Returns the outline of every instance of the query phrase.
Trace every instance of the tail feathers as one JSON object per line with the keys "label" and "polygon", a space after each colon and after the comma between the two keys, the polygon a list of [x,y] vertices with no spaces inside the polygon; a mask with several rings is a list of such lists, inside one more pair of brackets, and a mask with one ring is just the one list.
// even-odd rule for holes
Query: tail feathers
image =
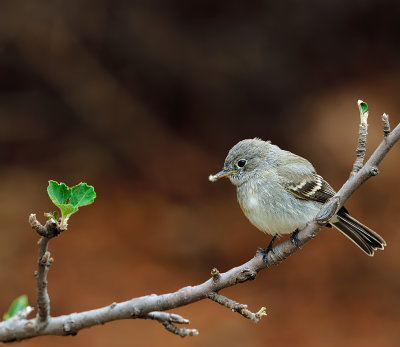
{"label": "tail feathers", "polygon": [[332,225],[340,231],[358,246],[362,250],[369,256],[373,256],[375,250],[379,249],[383,250],[386,245],[385,241],[382,237],[372,230],[366,226],[362,224],[352,217],[346,212],[340,211],[336,216],[335,221],[332,221]]}

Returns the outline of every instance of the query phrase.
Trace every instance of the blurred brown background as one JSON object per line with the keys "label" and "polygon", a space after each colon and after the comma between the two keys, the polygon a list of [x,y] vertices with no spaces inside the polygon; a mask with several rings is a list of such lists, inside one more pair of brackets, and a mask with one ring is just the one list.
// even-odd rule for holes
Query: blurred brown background
{"label": "blurred brown background", "polygon": [[[321,174],[337,189],[347,178],[353,161],[358,125],[357,98],[367,101],[370,107],[369,152],[382,138],[380,115],[384,112],[391,114],[392,126],[399,122],[400,52],[399,26],[400,4],[396,0],[256,1],[158,0],[136,1],[4,1],[0,1],[0,214],[1,231],[0,254],[0,307],[3,313],[15,297],[26,292],[31,304],[35,303],[34,273],[38,238],[27,224],[28,214],[46,212],[55,210],[46,194],[47,180],[54,179],[72,185],[84,181],[95,186],[98,196],[94,205],[84,208],[70,219],[69,230],[49,244],[55,261],[48,276],[52,316],[77,312],[151,293],[165,293],[206,280],[213,266],[223,271],[248,260],[260,245],[265,247],[271,239],[255,229],[243,216],[236,201],[234,188],[226,181],[211,185],[206,178],[220,169],[229,148],[242,138],[259,136],[310,159]],[[280,266],[262,272],[256,281],[225,290],[223,294],[248,305],[254,311],[266,305],[269,315],[257,325],[211,302],[204,301],[173,311],[191,319],[191,327],[199,329],[200,336],[182,339],[167,332],[160,324],[150,321],[120,321],[82,331],[75,337],[46,337],[24,342],[20,346],[160,346],[399,346],[400,337],[398,197],[400,145],[382,162],[380,175],[367,182],[347,204],[353,215],[383,235],[390,246],[370,259],[338,233],[327,230]]]}

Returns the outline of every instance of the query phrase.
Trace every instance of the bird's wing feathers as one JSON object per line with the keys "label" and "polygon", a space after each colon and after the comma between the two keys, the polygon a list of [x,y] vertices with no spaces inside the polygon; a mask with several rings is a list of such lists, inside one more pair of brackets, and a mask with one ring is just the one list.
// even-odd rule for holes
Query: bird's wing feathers
{"label": "bird's wing feathers", "polygon": [[320,176],[316,174],[314,174],[307,177],[305,177],[297,183],[286,184],[284,188],[291,193],[297,197],[301,199],[317,201],[323,203],[335,195],[335,192],[329,184]]}
{"label": "bird's wing feathers", "polygon": [[[283,188],[298,198],[307,200],[311,200],[324,203],[329,199],[334,196],[336,192],[334,190],[323,178],[316,173],[312,165],[308,161],[301,157],[297,157],[296,163],[291,163],[281,168],[278,173],[282,177],[281,183]],[[293,165],[297,166],[295,171]],[[303,162],[298,159],[303,159]]]}

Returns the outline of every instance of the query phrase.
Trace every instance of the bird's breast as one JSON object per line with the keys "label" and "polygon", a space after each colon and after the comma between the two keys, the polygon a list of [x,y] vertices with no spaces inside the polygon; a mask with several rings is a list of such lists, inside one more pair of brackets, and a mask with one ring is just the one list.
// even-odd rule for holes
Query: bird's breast
{"label": "bird's breast", "polygon": [[252,194],[245,200],[246,209],[251,210],[255,210],[259,208],[260,206],[259,201],[256,195]]}
{"label": "bird's breast", "polygon": [[287,234],[305,226],[307,222],[314,218],[319,208],[318,204],[296,198],[276,183],[269,181],[259,181],[253,180],[253,182],[237,187],[237,195],[238,201],[244,213],[252,224],[262,231],[271,234]]}

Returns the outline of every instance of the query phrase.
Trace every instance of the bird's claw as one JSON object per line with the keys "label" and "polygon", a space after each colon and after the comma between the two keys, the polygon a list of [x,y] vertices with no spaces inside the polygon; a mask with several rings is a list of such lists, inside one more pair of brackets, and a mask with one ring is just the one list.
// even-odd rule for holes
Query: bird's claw
{"label": "bird's claw", "polygon": [[268,256],[269,252],[274,252],[273,249],[273,244],[276,239],[278,234],[275,234],[268,245],[266,249],[262,251],[263,260],[267,268],[269,266],[268,263]]}
{"label": "bird's claw", "polygon": [[298,235],[299,231],[297,228],[292,234],[290,237],[290,241],[299,249],[301,249],[300,244],[299,246],[299,242]]}

